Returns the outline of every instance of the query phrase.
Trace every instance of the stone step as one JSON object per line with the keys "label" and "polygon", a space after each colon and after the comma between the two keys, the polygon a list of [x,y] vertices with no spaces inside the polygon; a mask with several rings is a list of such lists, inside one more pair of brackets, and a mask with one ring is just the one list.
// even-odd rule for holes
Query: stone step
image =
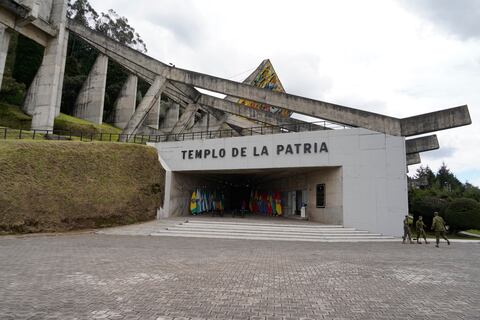
{"label": "stone step", "polygon": [[349,233],[353,232],[364,233],[368,233],[368,231],[362,231],[356,230],[352,228],[312,228],[290,227],[272,227],[260,225],[244,226],[223,225],[195,224],[185,223],[174,227],[188,229],[202,229],[214,231],[217,230],[249,230],[268,231],[291,232],[302,232],[319,233],[317,232],[326,233],[330,232],[343,233]]}
{"label": "stone step", "polygon": [[198,238],[231,239],[261,240],[282,241],[352,242],[365,241],[399,241],[393,237],[385,236],[351,228],[345,228],[340,225],[329,225],[302,223],[297,224],[293,223],[288,223],[284,220],[279,220],[274,222],[256,221],[252,220],[243,222],[227,220],[222,221],[202,219],[189,219],[189,220],[172,225],[166,227],[157,231],[152,231],[149,235],[156,236],[187,237]]}
{"label": "stone step", "polygon": [[372,234],[365,231],[355,231],[335,230],[321,231],[299,230],[295,230],[283,229],[275,230],[260,228],[253,228],[255,227],[247,228],[206,228],[198,228],[191,226],[171,226],[166,229],[170,231],[185,232],[192,232],[215,233],[220,232],[243,233],[274,234],[282,235],[285,234],[299,235],[312,236],[322,235],[339,236],[358,236],[371,235],[380,236],[380,234]]}
{"label": "stone step", "polygon": [[222,225],[232,225],[239,226],[243,225],[248,226],[260,226],[283,227],[290,227],[313,228],[324,228],[328,229],[335,228],[345,228],[341,225],[329,225],[317,224],[309,222],[294,224],[280,223],[274,223],[256,222],[258,221],[253,222],[249,222],[217,221],[207,221],[206,219],[198,220],[193,219],[189,219],[184,223],[197,224],[206,224],[213,225],[217,224]]}
{"label": "stone step", "polygon": [[173,232],[166,230],[149,234],[152,236],[186,237],[193,238],[229,239],[248,240],[286,241],[313,242],[369,242],[376,241],[380,242],[391,241],[397,241],[399,240],[392,237],[381,236],[365,237],[331,237],[327,236],[319,237],[299,237],[273,236],[254,234],[235,235],[230,233],[211,233],[207,234],[203,233],[187,232]]}
{"label": "stone step", "polygon": [[170,227],[162,231],[167,231],[171,233],[191,233],[208,235],[210,234],[229,235],[227,234],[244,235],[273,236],[284,237],[299,237],[310,238],[325,237],[338,238],[343,237],[347,238],[360,237],[368,238],[377,237],[384,237],[379,234],[366,233],[368,234],[362,233],[336,234],[322,233],[310,234],[312,233],[303,233],[299,232],[295,233],[283,232],[264,232],[252,230],[217,230],[213,231],[189,229],[175,228]]}

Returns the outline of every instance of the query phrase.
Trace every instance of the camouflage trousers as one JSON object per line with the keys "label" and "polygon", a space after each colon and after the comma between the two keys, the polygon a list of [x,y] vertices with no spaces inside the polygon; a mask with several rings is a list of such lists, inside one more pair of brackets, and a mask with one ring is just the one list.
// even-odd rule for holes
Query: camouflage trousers
{"label": "camouflage trousers", "polygon": [[408,239],[411,243],[412,239],[411,241],[411,232],[409,227],[405,226],[404,227],[404,234],[402,238],[403,238],[403,242],[405,242],[408,236]]}
{"label": "camouflage trousers", "polygon": [[422,237],[427,243],[426,234],[426,233],[424,229],[417,229],[417,242],[419,242]]}
{"label": "camouflage trousers", "polygon": [[445,231],[435,231],[436,241],[437,246],[439,243],[440,237],[441,237],[449,243],[449,241],[445,234],[446,234]]}

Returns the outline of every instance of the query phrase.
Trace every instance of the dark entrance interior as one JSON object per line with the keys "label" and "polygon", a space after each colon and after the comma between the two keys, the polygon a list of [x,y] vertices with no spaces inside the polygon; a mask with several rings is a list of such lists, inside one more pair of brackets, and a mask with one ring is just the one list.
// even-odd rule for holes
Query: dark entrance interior
{"label": "dark entrance interior", "polygon": [[[285,178],[297,179],[300,176],[319,169],[317,168],[288,168],[286,169],[272,169],[250,170],[190,172],[182,172],[182,175],[189,175],[189,181],[193,181],[190,192],[199,190],[202,195],[207,193],[207,200],[210,194],[214,194],[218,198],[222,197],[222,210],[224,214],[238,214],[243,213],[250,214],[271,216],[278,215],[278,205],[281,206],[281,215],[299,215],[301,206],[305,200],[302,191],[292,186],[291,188],[285,182]],[[208,214],[210,210],[205,212],[201,212]]]}

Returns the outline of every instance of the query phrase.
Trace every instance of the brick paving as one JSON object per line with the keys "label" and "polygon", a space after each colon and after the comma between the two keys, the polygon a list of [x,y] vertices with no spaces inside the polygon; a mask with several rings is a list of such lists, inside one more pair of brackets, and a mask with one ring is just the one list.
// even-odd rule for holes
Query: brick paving
{"label": "brick paving", "polygon": [[105,235],[87,233],[50,236],[0,237],[0,319],[260,319],[480,319],[480,244],[455,244],[437,249],[432,245],[403,245],[399,243],[321,243],[183,238]]}

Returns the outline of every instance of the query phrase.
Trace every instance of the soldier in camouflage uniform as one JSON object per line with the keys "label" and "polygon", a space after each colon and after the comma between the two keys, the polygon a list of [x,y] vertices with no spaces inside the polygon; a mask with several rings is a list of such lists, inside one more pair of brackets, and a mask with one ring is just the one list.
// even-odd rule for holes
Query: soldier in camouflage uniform
{"label": "soldier in camouflage uniform", "polygon": [[417,238],[417,242],[418,244],[422,244],[422,242],[420,240],[421,237],[423,237],[425,241],[425,244],[429,244],[429,243],[426,238],[426,233],[424,229],[426,225],[425,224],[423,221],[422,215],[421,217],[420,215],[416,223]]}
{"label": "soldier in camouflage uniform", "polygon": [[408,236],[409,243],[411,243],[412,245],[413,242],[411,238],[410,224],[409,220],[409,216],[407,215],[406,215],[404,220],[403,221],[404,232],[403,239],[403,243],[404,245],[407,238]]}
{"label": "soldier in camouflage uniform", "polygon": [[439,240],[440,236],[447,241],[447,244],[450,245],[450,243],[445,234],[446,231],[445,222],[442,217],[438,216],[438,212],[434,212],[434,217],[432,221],[432,227],[431,229],[435,231],[436,241],[436,247],[439,247]]}

